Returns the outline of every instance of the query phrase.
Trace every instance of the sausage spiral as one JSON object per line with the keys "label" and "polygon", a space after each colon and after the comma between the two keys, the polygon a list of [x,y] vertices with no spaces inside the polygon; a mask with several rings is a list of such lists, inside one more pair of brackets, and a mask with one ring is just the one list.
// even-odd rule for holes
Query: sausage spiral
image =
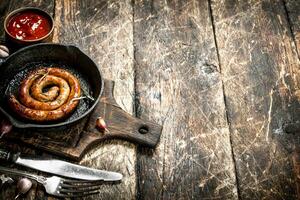
{"label": "sausage spiral", "polygon": [[[19,89],[19,101],[14,95],[10,95],[8,100],[11,108],[22,117],[35,121],[52,121],[61,119],[67,116],[75,109],[79,102],[76,98],[80,97],[81,93],[80,85],[78,80],[70,73],[65,70],[58,68],[40,68],[30,73],[22,82]],[[42,91],[46,88],[50,89],[46,92]]]}

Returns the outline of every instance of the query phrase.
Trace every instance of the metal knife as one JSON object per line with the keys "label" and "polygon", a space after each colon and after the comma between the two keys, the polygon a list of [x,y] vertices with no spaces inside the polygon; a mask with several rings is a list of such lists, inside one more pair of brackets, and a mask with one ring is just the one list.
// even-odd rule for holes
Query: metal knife
{"label": "metal knife", "polygon": [[54,159],[34,158],[24,158],[20,156],[20,153],[13,153],[3,149],[0,149],[0,158],[13,163],[24,166],[44,172],[71,178],[92,181],[119,181],[122,179],[123,175],[119,173],[101,170],[94,169],[78,165],[63,161]]}

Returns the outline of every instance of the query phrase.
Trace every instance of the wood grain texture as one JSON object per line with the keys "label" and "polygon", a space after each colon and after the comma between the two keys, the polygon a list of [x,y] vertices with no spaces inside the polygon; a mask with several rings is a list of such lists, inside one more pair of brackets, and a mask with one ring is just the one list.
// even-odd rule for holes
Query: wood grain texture
{"label": "wood grain texture", "polygon": [[[54,41],[66,44],[74,44],[87,53],[97,63],[105,78],[111,79],[116,81],[115,92],[115,97],[119,105],[129,113],[133,113],[133,93],[134,89],[133,68],[133,36],[132,21],[133,11],[130,1],[94,0],[90,1],[68,0],[56,0],[55,21],[56,27],[54,37]],[[82,159],[81,164],[99,169],[103,169],[121,172],[124,176],[122,183],[114,186],[109,185],[102,188],[100,194],[85,199],[135,199],[136,177],[135,173],[136,153],[135,146],[129,143],[120,141],[110,141],[97,146]]]}
{"label": "wood grain texture", "polygon": [[216,33],[216,38],[220,59],[221,69],[224,80],[226,103],[232,138],[232,145],[236,164],[240,199],[296,199],[295,178],[291,161],[291,153],[297,144],[300,135],[287,135],[282,129],[282,125],[287,122],[299,120],[299,99],[295,98],[295,93],[299,87],[299,63],[283,4],[280,0],[272,1],[265,0],[259,1],[250,1],[223,0],[221,1],[212,1],[212,8]]}
{"label": "wood grain texture", "polygon": [[[97,168],[121,172],[124,176],[123,184],[102,186],[100,194],[85,199],[157,199],[300,199],[300,158],[300,136],[298,132],[287,134],[282,127],[292,122],[300,122],[300,106],[299,17],[300,9],[298,0],[167,0],[127,0],[123,1],[111,0],[58,0],[54,1],[30,0],[11,0],[3,13],[25,6],[37,6],[54,15],[56,24],[54,41],[78,46],[93,58],[104,73],[104,77],[116,81],[115,96],[119,105],[130,113],[136,112],[139,117],[164,125],[161,141],[157,149],[153,150],[139,147],[137,163],[135,146],[129,143],[120,141],[110,141],[97,146],[84,157],[81,164]],[[12,149],[40,156],[50,156],[40,151],[30,149],[20,145],[0,141],[0,147],[7,146]],[[36,185],[24,199],[56,199],[46,196],[41,186]],[[15,185],[0,191],[0,199],[14,199],[16,189]],[[236,164],[237,178],[235,174],[234,160]],[[3,29],[0,33],[3,37]]]}
{"label": "wood grain texture", "polygon": [[294,151],[292,159],[293,160],[294,170],[296,182],[297,190],[298,198],[299,200],[300,194],[300,149],[298,148]]}
{"label": "wood grain texture", "polygon": [[296,45],[298,52],[298,56],[300,57],[299,55],[300,51],[300,1],[298,0],[284,0],[287,11],[288,16],[290,20],[289,20],[292,32],[293,32],[293,36],[295,40]]}
{"label": "wood grain texture", "polygon": [[208,2],[204,0],[198,1],[187,0],[167,1],[136,0],[134,7],[134,33],[136,78],[137,112],[142,119],[151,119],[164,126],[159,146],[154,151],[140,148],[138,156],[138,199],[237,199],[237,192],[234,168],[229,137],[229,131],[226,119],[221,76],[219,69]]}
{"label": "wood grain texture", "polygon": [[[4,22],[6,14],[8,10],[9,4],[9,0],[3,0],[0,4],[0,24],[2,25]],[[4,28],[1,28],[0,31],[0,43],[3,44],[5,43],[5,33]]]}

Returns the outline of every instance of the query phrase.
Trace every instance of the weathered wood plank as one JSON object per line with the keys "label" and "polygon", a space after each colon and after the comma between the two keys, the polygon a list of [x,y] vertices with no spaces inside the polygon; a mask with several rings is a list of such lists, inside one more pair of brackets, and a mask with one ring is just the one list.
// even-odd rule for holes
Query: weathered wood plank
{"label": "weathered wood plank", "polygon": [[16,0],[10,0],[9,9],[11,11],[18,8],[25,7],[37,7],[47,12],[52,15],[54,14],[54,1],[50,0],[45,1],[43,0],[24,0],[20,1]]}
{"label": "weathered wood plank", "polygon": [[224,80],[225,95],[232,140],[233,150],[236,164],[239,187],[239,194],[242,199],[296,199],[295,178],[291,161],[291,153],[299,140],[299,136],[288,135],[282,131],[282,125],[287,122],[299,120],[299,100],[294,95],[299,86],[299,61],[293,43],[283,3],[279,0],[273,1],[269,0],[253,1],[221,0],[223,1],[212,1],[212,10],[216,34],[216,39],[219,52],[221,69]]}
{"label": "weathered wood plank", "polygon": [[[133,66],[133,29],[132,25],[133,13],[131,1],[97,0],[90,1],[68,0],[61,1],[56,0],[55,21],[56,27],[54,37],[54,42],[76,45],[92,57],[99,66],[103,73],[105,78],[111,79],[116,81],[115,92],[115,97],[119,105],[129,112],[133,113],[133,93],[134,89]],[[92,196],[86,199],[135,199],[136,176],[135,173],[136,153],[135,146],[129,143],[121,141],[111,141],[97,146],[83,158],[81,164],[99,169],[103,169],[121,172],[124,176],[122,183],[118,185],[110,185],[102,187],[100,195]]]}
{"label": "weathered wood plank", "polygon": [[196,1],[189,0],[163,1],[140,0],[135,2],[134,9],[134,35],[136,70],[136,93],[138,101],[137,108],[138,116],[144,119],[150,119],[164,125],[160,143],[156,150],[152,151],[148,149],[139,149],[138,160],[138,198],[143,199],[237,199],[237,190],[229,134],[229,130],[226,118],[221,75],[219,71],[218,62],[208,3],[206,0]]}
{"label": "weathered wood plank", "polygon": [[288,16],[290,20],[290,24],[293,34],[298,52],[298,56],[300,57],[299,52],[300,54],[300,1],[298,0],[283,0],[285,3],[287,11]]}
{"label": "weathered wood plank", "polygon": [[[9,0],[3,0],[0,4],[0,25],[3,26],[4,21],[6,14],[8,10],[9,4]],[[5,42],[4,37],[5,39],[4,34],[5,36],[4,31],[4,30],[1,26],[0,33],[0,40],[1,44],[3,44],[5,43],[4,40]]]}

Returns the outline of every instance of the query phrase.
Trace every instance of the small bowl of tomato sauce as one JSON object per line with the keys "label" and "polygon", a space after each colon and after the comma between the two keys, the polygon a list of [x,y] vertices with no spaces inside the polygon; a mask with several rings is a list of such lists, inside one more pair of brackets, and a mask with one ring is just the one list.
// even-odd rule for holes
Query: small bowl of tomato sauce
{"label": "small bowl of tomato sauce", "polygon": [[17,44],[22,45],[28,45],[36,43],[51,41],[53,33],[54,25],[53,18],[46,12],[40,9],[31,7],[27,7],[25,8],[21,8],[13,11],[6,16],[4,23],[4,27],[7,38]]}

